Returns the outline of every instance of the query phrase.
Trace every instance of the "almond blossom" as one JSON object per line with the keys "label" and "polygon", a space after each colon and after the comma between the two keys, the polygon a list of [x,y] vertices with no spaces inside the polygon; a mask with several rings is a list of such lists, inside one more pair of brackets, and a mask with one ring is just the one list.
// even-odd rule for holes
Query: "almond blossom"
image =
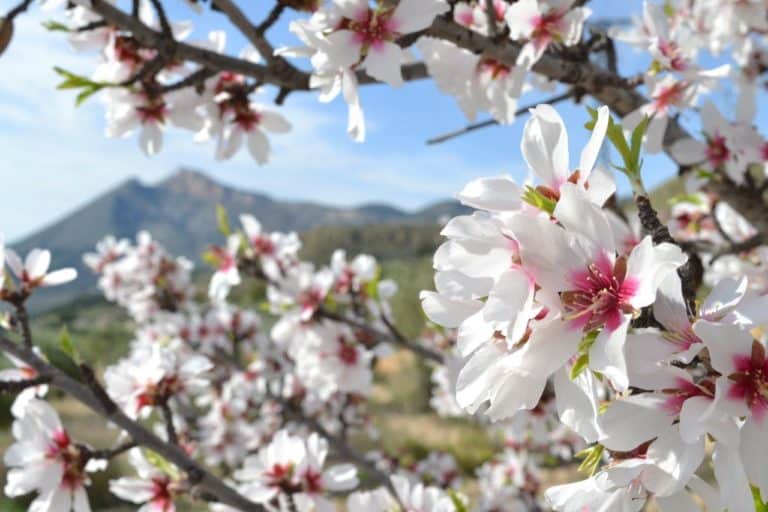
{"label": "almond blossom", "polygon": [[16,252],[10,249],[5,249],[5,261],[25,290],[30,291],[38,287],[57,286],[74,280],[77,276],[76,270],[72,268],[66,268],[49,272],[51,260],[51,255],[50,251],[36,248],[29,252],[23,262]]}
{"label": "almond blossom", "polygon": [[334,0],[332,8],[328,11],[320,10],[315,15],[315,19],[323,19],[324,37],[319,43],[318,50],[327,56],[329,62],[338,68],[347,68],[359,63],[369,75],[396,87],[403,83],[400,67],[405,58],[405,53],[395,42],[400,36],[421,30],[428,27],[436,15],[445,12],[450,6],[443,0],[403,0],[394,8],[372,8],[367,0]]}
{"label": "almond blossom", "polygon": [[91,509],[85,489],[89,482],[86,472],[89,468],[89,457],[82,447],[74,442],[68,433],[62,426],[57,413],[48,403],[38,399],[27,400],[22,416],[16,416],[12,430],[15,441],[6,452],[4,462],[9,469],[5,489],[5,494],[12,497],[21,496],[34,491],[38,494],[29,509],[44,512],[90,512]]}
{"label": "almond blossom", "polygon": [[165,473],[150,463],[139,448],[134,448],[129,452],[130,461],[139,476],[133,477],[124,477],[110,481],[109,487],[112,493],[124,500],[141,505],[136,512],[175,512],[176,508],[174,502],[174,485],[176,485],[172,476]]}
{"label": "almond blossom", "polygon": [[511,40],[526,41],[517,59],[517,65],[529,70],[536,63],[551,44],[556,43],[561,43],[566,46],[572,46],[580,40],[584,22],[592,12],[589,8],[573,6],[575,0],[520,0],[509,7],[506,11],[506,19],[510,32]]}

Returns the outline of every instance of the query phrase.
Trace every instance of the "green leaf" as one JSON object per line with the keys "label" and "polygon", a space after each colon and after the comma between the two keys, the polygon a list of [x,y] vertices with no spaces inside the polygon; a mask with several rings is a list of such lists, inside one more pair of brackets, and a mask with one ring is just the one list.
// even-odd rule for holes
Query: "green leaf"
{"label": "green leaf", "polygon": [[583,337],[578,346],[578,353],[588,353],[595,341],[599,333],[598,329],[589,332]]}
{"label": "green leaf", "polygon": [[43,346],[41,349],[49,363],[75,380],[82,381],[82,375],[79,367],[72,357],[66,352],[60,348],[55,346]]}
{"label": "green leaf", "polygon": [[65,325],[61,330],[59,338],[59,344],[62,351],[71,357],[75,361],[79,360],[79,357],[70,337],[68,330]]}
{"label": "green leaf", "polygon": [[52,20],[42,22],[42,26],[46,29],[50,31],[72,32],[72,29],[68,26],[62,23]]}
{"label": "green leaf", "polygon": [[95,93],[99,91],[102,87],[94,87],[88,86],[81,92],[77,95],[75,103],[76,106],[80,106],[83,102]]}
{"label": "green leaf", "polygon": [[163,457],[155,452],[143,447],[142,452],[146,460],[153,466],[165,474],[174,477],[179,477],[179,472],[177,468]]}
{"label": "green leaf", "polygon": [[553,215],[555,208],[557,204],[556,201],[543,195],[541,192],[532,187],[527,185],[523,194],[523,200],[529,204],[551,215]]}
{"label": "green leaf", "polygon": [[763,501],[761,496],[760,489],[755,486],[751,486],[753,496],[755,505],[755,512],[768,512],[768,504]]}
{"label": "green leaf", "polygon": [[65,79],[56,88],[60,90],[75,89],[82,89],[76,98],[76,106],[80,105],[88,98],[95,93],[107,87],[113,87],[116,85],[105,82],[96,82],[82,76],[78,75],[59,67],[54,67],[55,72]]}
{"label": "green leaf", "polygon": [[367,297],[374,299],[378,299],[378,286],[380,281],[381,273],[381,269],[377,265],[376,271],[374,277],[370,281],[365,284],[364,291]]}
{"label": "green leaf", "polygon": [[225,236],[229,236],[231,233],[231,229],[229,223],[229,219],[228,214],[225,208],[220,203],[216,207],[216,215],[218,228],[221,233]]}
{"label": "green leaf", "polygon": [[580,354],[570,371],[569,375],[571,380],[575,380],[589,365],[589,358],[588,354]]}
{"label": "green leaf", "polygon": [[459,495],[455,490],[451,489],[449,493],[450,498],[455,508],[456,512],[468,512],[468,509],[466,505]]}
{"label": "green leaf", "polygon": [[644,137],[651,119],[649,116],[645,115],[635,128],[631,136],[630,149],[630,156],[632,164],[634,167],[633,172],[639,173],[642,166],[640,159],[640,154],[642,146],[643,137]]}
{"label": "green leaf", "polygon": [[627,171],[632,171],[632,154],[625,137],[621,125],[614,122],[613,118],[611,117],[607,131],[607,135],[609,139],[621,156]]}

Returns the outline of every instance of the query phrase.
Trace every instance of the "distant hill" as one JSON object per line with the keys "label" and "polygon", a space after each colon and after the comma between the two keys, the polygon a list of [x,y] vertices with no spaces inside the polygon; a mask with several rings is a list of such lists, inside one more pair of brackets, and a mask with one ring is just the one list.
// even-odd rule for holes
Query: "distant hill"
{"label": "distant hill", "polygon": [[[439,202],[412,213],[386,204],[367,204],[349,208],[337,207],[312,202],[280,201],[260,193],[240,190],[221,184],[200,172],[183,169],[156,185],[147,185],[135,179],[129,180],[93,200],[51,225],[13,244],[13,248],[21,252],[37,247],[51,249],[56,266],[75,266],[82,274],[75,284],[46,291],[34,305],[37,310],[65,303],[85,291],[95,289],[95,280],[83,266],[82,255],[93,248],[96,242],[107,234],[132,238],[139,230],[147,230],[173,253],[186,256],[196,262],[208,244],[220,240],[215,217],[216,205],[221,204],[226,208],[234,222],[241,213],[250,213],[257,217],[267,229],[304,232],[320,227],[334,228],[324,234],[333,237],[352,236],[362,243],[366,236],[361,229],[348,234],[337,228],[353,226],[389,225],[376,231],[376,239],[385,243],[382,247],[396,255],[400,243],[408,252],[426,244],[426,240],[436,240],[436,227],[440,220],[468,211],[456,201]],[[315,236],[311,244],[324,246],[324,238]],[[410,227],[400,229],[394,225]]]}

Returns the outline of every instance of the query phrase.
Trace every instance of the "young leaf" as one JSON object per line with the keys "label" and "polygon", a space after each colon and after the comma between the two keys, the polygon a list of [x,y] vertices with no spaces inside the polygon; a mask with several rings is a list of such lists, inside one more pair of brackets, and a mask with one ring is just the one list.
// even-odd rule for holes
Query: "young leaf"
{"label": "young leaf", "polygon": [[77,361],[79,358],[76,350],[73,344],[67,328],[65,326],[61,328],[59,343],[61,349],[74,360]]}
{"label": "young leaf", "polygon": [[72,29],[68,26],[62,23],[53,20],[49,20],[42,23],[43,27],[47,30],[51,31],[72,32]]}
{"label": "young leaf", "polygon": [[82,375],[79,367],[72,357],[59,347],[51,346],[43,346],[41,349],[47,360],[55,367],[60,370],[73,379],[80,381],[82,380]]}
{"label": "young leaf", "polygon": [[230,229],[228,214],[225,208],[220,203],[216,207],[216,213],[218,228],[221,233],[225,236],[229,236],[231,233],[231,227]]}
{"label": "young leaf", "polygon": [[575,380],[589,365],[589,358],[588,354],[584,353],[585,354],[580,354],[570,371],[569,376],[571,380]]}

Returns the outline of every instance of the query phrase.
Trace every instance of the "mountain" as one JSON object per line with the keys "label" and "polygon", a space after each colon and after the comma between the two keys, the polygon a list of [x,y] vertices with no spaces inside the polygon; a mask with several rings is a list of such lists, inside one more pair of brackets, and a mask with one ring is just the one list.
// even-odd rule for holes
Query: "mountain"
{"label": "mountain", "polygon": [[[135,179],[126,181],[51,225],[13,244],[15,250],[23,254],[36,246],[52,250],[55,267],[75,266],[81,277],[73,284],[49,290],[39,296],[33,308],[39,310],[62,304],[85,292],[95,289],[95,279],[82,263],[82,255],[92,249],[97,241],[108,234],[132,239],[139,230],[147,230],[173,253],[186,256],[196,263],[207,245],[222,239],[217,228],[215,212],[217,204],[225,207],[234,223],[240,214],[249,213],[258,218],[266,229],[303,232],[322,227],[358,227],[371,225],[410,226],[399,231],[418,235],[421,241],[425,226],[436,226],[441,219],[468,211],[456,201],[442,201],[411,213],[386,204],[369,204],[348,208],[336,207],[312,202],[280,201],[260,193],[240,190],[224,185],[197,171],[183,169],[156,185],[147,185]],[[403,242],[403,235],[391,238],[395,243]]]}

